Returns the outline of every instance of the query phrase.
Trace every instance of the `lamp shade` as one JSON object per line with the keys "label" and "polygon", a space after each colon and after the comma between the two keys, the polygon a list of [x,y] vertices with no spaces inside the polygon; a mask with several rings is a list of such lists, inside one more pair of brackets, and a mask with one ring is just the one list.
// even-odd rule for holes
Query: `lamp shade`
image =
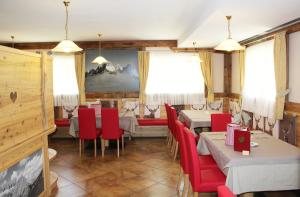
{"label": "lamp shade", "polygon": [[53,52],[57,52],[70,53],[75,52],[82,51],[82,48],[78,47],[73,41],[69,40],[62,40],[56,47],[52,49]]}
{"label": "lamp shade", "polygon": [[92,63],[96,63],[100,65],[104,63],[108,63],[108,59],[107,61],[104,57],[101,56],[99,56],[95,58],[92,62]]}
{"label": "lamp shade", "polygon": [[238,42],[230,38],[227,39],[222,42],[216,47],[215,46],[215,50],[228,51],[244,50],[246,48],[242,46],[238,43]]}

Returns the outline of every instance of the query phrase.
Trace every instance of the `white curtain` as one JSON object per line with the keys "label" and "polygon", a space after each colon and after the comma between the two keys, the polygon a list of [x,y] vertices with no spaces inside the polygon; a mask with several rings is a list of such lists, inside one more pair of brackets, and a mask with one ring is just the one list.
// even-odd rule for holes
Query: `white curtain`
{"label": "white curtain", "polygon": [[164,103],[175,104],[199,104],[203,102],[204,98],[204,81],[203,76],[201,70],[198,54],[188,53],[175,53],[171,51],[150,51],[149,71],[148,75],[148,79],[146,89],[146,103],[152,105],[163,105]]}
{"label": "white curtain", "polygon": [[246,49],[245,66],[245,81],[244,83],[242,109],[249,111],[262,116],[267,117],[273,118],[274,116],[275,105],[276,95],[275,76],[274,65],[274,40],[270,40],[253,46],[251,46]]}
{"label": "white curtain", "polygon": [[54,101],[54,105],[57,106],[77,106],[78,104],[79,93],[78,88],[76,76],[75,65],[75,58],[73,54],[54,54],[53,57],[53,85]]}

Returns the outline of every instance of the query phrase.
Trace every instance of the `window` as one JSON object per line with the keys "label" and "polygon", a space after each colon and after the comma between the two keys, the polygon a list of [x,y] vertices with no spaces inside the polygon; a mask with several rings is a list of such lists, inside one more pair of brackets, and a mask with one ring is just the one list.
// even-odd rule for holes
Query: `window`
{"label": "window", "polygon": [[149,70],[147,83],[146,86],[147,104],[162,104],[166,103],[175,104],[198,104],[203,102],[204,96],[204,81],[200,65],[198,56],[194,54],[190,53],[175,53],[171,51],[151,51],[150,54]]}
{"label": "window", "polygon": [[78,88],[76,76],[75,65],[75,60],[74,55],[53,55],[53,86],[54,100],[55,106],[73,106],[78,105],[78,97],[79,93]]}
{"label": "window", "polygon": [[274,113],[274,108],[276,96],[275,76],[274,65],[274,40],[271,40],[246,48],[245,71],[245,79],[243,93],[243,100],[242,107],[243,109],[265,117],[273,117]]}

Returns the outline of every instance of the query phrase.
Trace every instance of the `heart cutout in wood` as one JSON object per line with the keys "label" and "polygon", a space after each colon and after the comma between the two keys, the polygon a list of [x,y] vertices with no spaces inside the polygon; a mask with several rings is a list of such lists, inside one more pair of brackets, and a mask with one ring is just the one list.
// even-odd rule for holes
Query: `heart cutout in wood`
{"label": "heart cutout in wood", "polygon": [[10,94],[10,98],[13,103],[15,103],[15,102],[17,98],[17,92],[11,92]]}

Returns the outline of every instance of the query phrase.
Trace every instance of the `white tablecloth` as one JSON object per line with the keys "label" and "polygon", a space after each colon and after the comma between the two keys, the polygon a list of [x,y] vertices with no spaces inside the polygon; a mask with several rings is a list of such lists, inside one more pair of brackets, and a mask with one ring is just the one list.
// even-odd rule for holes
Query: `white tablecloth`
{"label": "white tablecloth", "polygon": [[[130,135],[135,132],[135,126],[138,125],[137,119],[136,118],[132,112],[120,112],[119,115],[119,125],[121,129],[125,129],[123,130],[129,132]],[[72,117],[70,120],[70,125],[69,134],[74,137],[78,137],[79,126],[78,125],[78,117]],[[96,126],[97,128],[101,128],[101,117],[96,117]]]}
{"label": "white tablecloth", "polygon": [[225,132],[202,132],[197,147],[199,154],[211,154],[224,174],[227,175],[226,184],[235,194],[239,194],[248,192],[263,191],[270,191],[291,190],[300,189],[300,149],[260,131],[252,131],[251,140],[258,143],[258,147],[251,147],[250,156],[243,156],[241,152],[235,152],[232,146],[225,145]]}
{"label": "white tablecloth", "polygon": [[216,113],[222,113],[218,111],[207,110],[203,111],[199,110],[181,110],[179,114],[179,120],[186,123],[186,124],[189,128],[195,134],[194,128],[201,127],[210,127],[211,125],[211,114]]}

